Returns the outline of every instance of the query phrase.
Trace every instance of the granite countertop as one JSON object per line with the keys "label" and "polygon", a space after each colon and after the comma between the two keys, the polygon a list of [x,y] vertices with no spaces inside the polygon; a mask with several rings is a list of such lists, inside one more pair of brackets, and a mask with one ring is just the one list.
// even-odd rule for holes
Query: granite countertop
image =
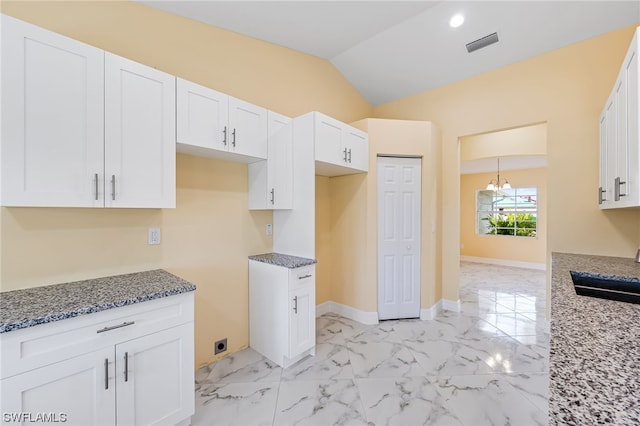
{"label": "granite countertop", "polygon": [[196,286],[163,270],[148,271],[88,280],[4,292],[0,293],[0,334],[19,329],[110,309],[187,292],[194,291]]}
{"label": "granite countertop", "polygon": [[249,259],[252,260],[288,268],[291,269],[311,265],[317,263],[317,260],[283,254],[275,253],[267,253],[251,256],[249,256]]}
{"label": "granite countertop", "polygon": [[639,424],[640,417],[640,305],[579,295],[575,293],[569,270],[629,277],[640,277],[640,264],[635,263],[633,259],[558,253],[552,253],[551,315],[550,374],[550,387],[549,402],[550,424],[606,424],[624,425]]}

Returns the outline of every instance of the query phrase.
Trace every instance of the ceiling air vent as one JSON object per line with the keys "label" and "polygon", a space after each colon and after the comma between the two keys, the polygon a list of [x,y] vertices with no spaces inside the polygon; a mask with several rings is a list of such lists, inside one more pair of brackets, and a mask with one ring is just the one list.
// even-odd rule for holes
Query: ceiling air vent
{"label": "ceiling air vent", "polygon": [[486,47],[499,41],[497,32],[493,33],[476,40],[466,44],[466,48],[469,53],[473,52],[482,48]]}

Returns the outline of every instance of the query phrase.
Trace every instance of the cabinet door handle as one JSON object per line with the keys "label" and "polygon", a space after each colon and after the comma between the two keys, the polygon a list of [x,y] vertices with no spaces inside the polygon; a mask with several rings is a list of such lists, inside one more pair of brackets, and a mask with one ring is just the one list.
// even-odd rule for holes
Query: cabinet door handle
{"label": "cabinet door handle", "polygon": [[343,160],[346,164],[347,160],[347,148],[344,148],[343,153],[344,154],[343,156]]}
{"label": "cabinet door handle", "polygon": [[298,298],[296,295],[293,299],[294,303],[294,307],[293,310],[296,315],[298,312]]}
{"label": "cabinet door handle", "polygon": [[626,181],[621,181],[620,177],[616,177],[614,183],[614,199],[615,201],[619,201],[621,196],[622,197],[628,195],[625,193],[621,193],[620,188],[621,185],[626,185]]}
{"label": "cabinet door handle", "polygon": [[125,352],[124,359],[124,381],[127,382],[128,382],[128,368],[129,370],[128,363],[128,352]]}
{"label": "cabinet door handle", "polygon": [[227,126],[224,126],[223,131],[223,143],[225,147],[227,144]]}
{"label": "cabinet door handle", "polygon": [[352,161],[352,151],[350,148],[348,151],[348,163],[351,163]]}
{"label": "cabinet door handle", "polygon": [[312,277],[312,275],[311,274],[307,274],[303,276],[299,276],[298,279],[304,279]]}
{"label": "cabinet door handle", "polygon": [[599,187],[599,199],[598,197],[599,204],[601,204],[605,201],[607,201],[605,197],[604,199],[604,193],[606,193],[606,189],[605,191],[602,187]]}
{"label": "cabinet door handle", "polygon": [[236,147],[236,129],[234,128],[232,132],[232,146],[235,147]]}
{"label": "cabinet door handle", "polygon": [[274,196],[275,188],[271,188],[273,189],[270,191],[271,196],[270,201],[273,206],[274,203],[274,198],[275,198]]}
{"label": "cabinet door handle", "polygon": [[99,198],[99,190],[98,186],[99,184],[99,180],[98,173],[95,173],[94,177],[95,185],[95,200],[97,201]]}
{"label": "cabinet door handle", "polygon": [[111,190],[112,200],[116,201],[115,200],[116,190],[116,180],[115,175],[112,175],[111,180],[111,186],[112,192]]}
{"label": "cabinet door handle", "polygon": [[109,374],[108,367],[109,363],[108,358],[105,358],[104,363],[104,374],[105,386],[105,390],[108,390],[109,386]]}
{"label": "cabinet door handle", "polygon": [[124,322],[121,324],[113,326],[105,327],[101,329],[97,330],[97,333],[101,333],[109,331],[128,326],[135,324],[135,321],[130,321],[128,322]]}

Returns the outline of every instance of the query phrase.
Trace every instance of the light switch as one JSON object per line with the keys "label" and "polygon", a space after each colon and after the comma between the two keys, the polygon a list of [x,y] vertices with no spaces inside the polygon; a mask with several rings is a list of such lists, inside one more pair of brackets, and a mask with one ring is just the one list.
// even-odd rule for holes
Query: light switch
{"label": "light switch", "polygon": [[273,233],[273,231],[272,224],[266,224],[266,234],[267,236],[271,236]]}

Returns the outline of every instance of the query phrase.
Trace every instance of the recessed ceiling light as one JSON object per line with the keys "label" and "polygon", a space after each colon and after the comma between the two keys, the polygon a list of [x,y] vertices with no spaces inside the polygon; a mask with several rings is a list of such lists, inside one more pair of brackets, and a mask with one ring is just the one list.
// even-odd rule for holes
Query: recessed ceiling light
{"label": "recessed ceiling light", "polygon": [[455,14],[450,20],[449,24],[452,28],[456,28],[461,26],[463,24],[465,19],[463,15],[461,14]]}

